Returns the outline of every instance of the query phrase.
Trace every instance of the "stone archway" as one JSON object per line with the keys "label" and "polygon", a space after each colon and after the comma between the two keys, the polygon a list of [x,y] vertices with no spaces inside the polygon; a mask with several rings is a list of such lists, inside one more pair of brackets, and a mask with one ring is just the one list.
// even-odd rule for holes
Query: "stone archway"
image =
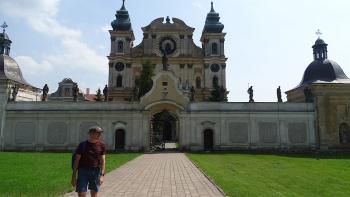
{"label": "stone archway", "polygon": [[[167,144],[177,144],[179,141],[178,123],[178,119],[176,115],[165,109],[153,115],[151,120],[150,143],[151,149],[156,150],[163,150],[167,149],[166,143]],[[170,147],[171,149],[176,147]]]}
{"label": "stone archway", "polygon": [[348,124],[346,123],[342,123],[341,125],[340,123],[339,130],[339,140],[340,144],[350,144],[350,128]]}
{"label": "stone archway", "polygon": [[[172,113],[168,110],[165,109],[160,112],[154,114],[151,119],[150,140],[150,145],[151,149],[156,150],[160,150],[173,149],[177,147],[175,145],[179,142],[178,121],[176,114]],[[168,143],[169,147],[166,147]]]}

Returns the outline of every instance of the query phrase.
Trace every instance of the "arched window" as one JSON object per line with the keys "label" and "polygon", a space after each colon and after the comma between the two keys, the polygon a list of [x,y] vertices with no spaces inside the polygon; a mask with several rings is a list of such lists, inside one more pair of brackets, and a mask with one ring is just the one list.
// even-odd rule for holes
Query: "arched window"
{"label": "arched window", "polygon": [[118,52],[121,53],[123,52],[123,47],[124,49],[123,44],[124,46],[123,42],[124,41],[118,41],[117,48]]}
{"label": "arched window", "polygon": [[218,78],[219,77],[215,76],[214,75],[212,83],[213,87],[217,87],[218,85]]}
{"label": "arched window", "polygon": [[212,43],[212,54],[216,55],[217,53],[218,55],[218,47],[217,43]]}
{"label": "arched window", "polygon": [[342,123],[339,127],[339,140],[340,144],[350,144],[350,129],[348,124],[344,123]]}
{"label": "arched window", "polygon": [[119,76],[118,74],[117,79],[116,87],[122,87],[122,82],[123,78],[120,74]]}
{"label": "arched window", "polygon": [[198,77],[196,79],[196,88],[201,88],[201,79],[202,78]]}

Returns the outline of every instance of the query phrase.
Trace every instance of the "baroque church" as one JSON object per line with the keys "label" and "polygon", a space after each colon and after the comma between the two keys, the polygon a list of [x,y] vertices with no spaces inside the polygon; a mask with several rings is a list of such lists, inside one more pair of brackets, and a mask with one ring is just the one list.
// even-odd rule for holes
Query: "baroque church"
{"label": "baroque church", "polygon": [[[110,151],[147,151],[163,150],[166,143],[176,143],[179,150],[199,151],[204,150],[262,149],[277,150],[311,150],[350,149],[350,117],[349,113],[350,95],[350,80],[336,62],[328,59],[327,44],[319,37],[313,46],[314,61],[306,68],[302,81],[287,93],[288,102],[227,102],[226,79],[225,37],[224,26],[220,21],[220,16],[214,9],[213,3],[206,17],[200,41],[202,45],[198,47],[193,40],[194,29],[178,18],[157,18],[143,28],[143,40],[139,45],[134,46],[135,39],[129,14],[123,1],[121,8],[116,13],[116,19],[112,21],[110,33],[111,47],[108,57],[108,84],[103,91],[103,102],[91,101],[91,95],[81,93],[78,88],[78,83],[70,79],[63,79],[55,93],[48,94],[48,86],[42,89],[32,86],[24,79],[19,66],[10,55],[11,41],[4,29],[0,36],[0,118],[0,150],[73,150],[79,142],[87,138],[88,127],[100,125],[104,130],[103,139]],[[101,95],[95,95],[98,101]]]}

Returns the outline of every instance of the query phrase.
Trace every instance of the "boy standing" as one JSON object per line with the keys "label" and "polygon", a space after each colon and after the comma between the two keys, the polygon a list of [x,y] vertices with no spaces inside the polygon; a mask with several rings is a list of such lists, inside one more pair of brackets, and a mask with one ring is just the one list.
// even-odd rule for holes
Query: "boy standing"
{"label": "boy standing", "polygon": [[72,186],[75,187],[79,197],[86,197],[87,188],[89,188],[91,193],[91,197],[97,197],[97,193],[101,184],[102,184],[104,180],[105,168],[105,158],[106,150],[105,145],[101,142],[100,138],[103,131],[100,127],[94,126],[89,129],[89,139],[86,141],[80,143],[76,150],[75,162],[73,160],[73,170],[71,182]]}

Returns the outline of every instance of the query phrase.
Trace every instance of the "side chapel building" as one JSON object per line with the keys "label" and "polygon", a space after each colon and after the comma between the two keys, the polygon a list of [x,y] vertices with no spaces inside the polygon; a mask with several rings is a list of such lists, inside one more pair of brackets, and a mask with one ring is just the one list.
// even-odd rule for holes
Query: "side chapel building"
{"label": "side chapel building", "polygon": [[[306,69],[301,83],[287,93],[288,102],[273,102],[269,103],[249,102],[211,102],[212,92],[216,87],[220,87],[226,93],[226,66],[224,25],[220,21],[219,13],[215,11],[212,2],[210,11],[207,15],[201,38],[202,46],[196,46],[193,40],[194,29],[178,18],[158,18],[143,28],[143,40],[138,46],[133,46],[134,35],[130,18],[123,1],[122,7],[116,13],[116,19],[112,21],[110,30],[111,50],[108,56],[109,62],[108,95],[105,102],[82,102],[83,95],[79,94],[78,102],[73,102],[71,88],[77,83],[70,79],[65,79],[61,82],[57,91],[41,101],[42,90],[31,85],[24,79],[17,63],[10,55],[11,40],[4,30],[0,35],[0,150],[71,150],[81,141],[87,138],[87,129],[95,124],[104,128],[103,138],[109,150],[152,151],[161,148],[164,142],[176,142],[180,150],[194,150],[267,149],[290,149],[305,150],[350,149],[350,117],[349,113],[350,93],[350,81],[338,64],[328,59],[327,45],[321,38],[317,39],[313,48],[314,60]],[[140,89],[137,82],[146,66],[154,67],[152,88],[139,98]]]}

